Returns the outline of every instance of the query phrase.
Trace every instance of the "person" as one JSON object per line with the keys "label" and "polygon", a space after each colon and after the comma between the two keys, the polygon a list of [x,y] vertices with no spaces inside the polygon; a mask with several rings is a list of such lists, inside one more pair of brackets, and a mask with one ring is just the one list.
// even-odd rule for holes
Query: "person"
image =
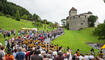
{"label": "person", "polygon": [[44,55],[43,60],[48,60],[47,55]]}
{"label": "person", "polygon": [[9,40],[5,39],[5,47],[7,47],[8,41]]}
{"label": "person", "polygon": [[14,49],[13,54],[14,58],[16,58],[17,49]]}
{"label": "person", "polygon": [[19,47],[19,49],[17,53],[16,54],[16,60],[25,60],[25,55],[23,51],[22,53],[22,47]]}
{"label": "person", "polygon": [[91,54],[94,54],[94,49],[92,47],[90,51],[91,51]]}
{"label": "person", "polygon": [[74,54],[72,58],[72,60],[76,60],[77,56],[77,54]]}
{"label": "person", "polygon": [[35,50],[34,54],[35,55],[31,56],[31,60],[43,60],[43,59],[40,55],[39,57],[40,51],[41,50]]}
{"label": "person", "polygon": [[4,39],[6,36],[6,32],[3,33]]}
{"label": "person", "polygon": [[53,51],[52,55],[53,53],[53,56],[57,56],[57,51],[55,51],[57,50]]}
{"label": "person", "polygon": [[94,59],[94,55],[92,53],[89,57],[89,60],[93,60]]}
{"label": "person", "polygon": [[5,60],[15,60],[14,56],[10,53],[12,52],[10,50],[5,56]]}
{"label": "person", "polygon": [[80,56],[80,53],[78,48],[77,51],[77,56]]}
{"label": "person", "polygon": [[84,58],[83,54],[80,54],[79,59],[80,60],[84,60]]}
{"label": "person", "polygon": [[64,57],[62,52],[58,52],[58,56],[54,58],[56,59],[54,60],[64,60]]}
{"label": "person", "polygon": [[103,58],[104,54],[102,53],[102,49],[99,53],[97,58],[100,60],[105,60]]}
{"label": "person", "polygon": [[5,55],[4,51],[4,47],[2,45],[0,48],[0,60],[3,60],[3,58]]}
{"label": "person", "polygon": [[87,53],[84,57],[85,60],[89,60],[89,57]]}

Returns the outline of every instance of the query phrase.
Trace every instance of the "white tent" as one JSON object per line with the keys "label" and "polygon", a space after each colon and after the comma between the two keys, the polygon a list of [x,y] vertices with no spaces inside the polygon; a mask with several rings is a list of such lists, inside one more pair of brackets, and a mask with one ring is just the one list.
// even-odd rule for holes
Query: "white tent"
{"label": "white tent", "polygon": [[37,31],[37,28],[22,28],[22,30],[32,30]]}

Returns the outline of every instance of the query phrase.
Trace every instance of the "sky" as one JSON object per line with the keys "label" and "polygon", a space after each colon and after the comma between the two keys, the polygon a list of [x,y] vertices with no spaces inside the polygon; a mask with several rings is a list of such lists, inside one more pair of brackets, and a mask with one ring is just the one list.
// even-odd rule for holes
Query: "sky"
{"label": "sky", "polygon": [[75,7],[78,11],[77,10],[78,14],[85,13],[89,11],[91,11],[94,15],[98,16],[98,20],[101,24],[104,20],[105,18],[105,2],[104,4],[103,0],[7,0],[10,2],[16,3],[16,4],[21,6],[25,8],[32,14],[36,13],[37,14],[42,18],[40,19],[47,19],[49,21],[53,22],[57,22],[61,24],[61,19],[66,19],[67,16],[69,16],[69,12],[72,7]]}

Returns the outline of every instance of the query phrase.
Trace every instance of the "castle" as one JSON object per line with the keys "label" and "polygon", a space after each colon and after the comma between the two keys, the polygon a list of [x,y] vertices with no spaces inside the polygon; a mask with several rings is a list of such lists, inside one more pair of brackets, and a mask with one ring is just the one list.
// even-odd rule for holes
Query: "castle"
{"label": "castle", "polygon": [[69,25],[68,29],[69,27],[69,30],[78,30],[88,27],[88,19],[91,14],[92,16],[92,13],[90,12],[77,15],[77,8],[76,10],[73,6],[69,12],[69,16],[67,18],[67,24]]}

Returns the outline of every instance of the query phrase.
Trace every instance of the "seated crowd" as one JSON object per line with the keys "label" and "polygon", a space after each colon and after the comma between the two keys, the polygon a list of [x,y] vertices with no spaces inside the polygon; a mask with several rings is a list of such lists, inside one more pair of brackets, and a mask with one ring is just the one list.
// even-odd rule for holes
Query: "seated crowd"
{"label": "seated crowd", "polygon": [[57,29],[53,31],[47,33],[42,31],[38,32],[34,31],[20,31],[18,32],[18,36],[15,35],[12,39],[8,40],[7,38],[5,41],[5,48],[1,43],[0,46],[0,60],[104,60],[103,57],[104,59],[103,54],[101,49],[98,55],[98,57],[95,57],[94,55],[94,51],[93,47],[91,50],[91,54],[86,54],[84,55],[80,53],[79,49],[78,48],[75,54],[72,54],[72,51],[68,46],[65,52],[64,49],[66,48],[60,47],[60,46],[49,43],[46,43],[45,40],[49,39],[51,41],[59,35],[61,35],[65,32],[64,31],[61,27],[60,29]]}

